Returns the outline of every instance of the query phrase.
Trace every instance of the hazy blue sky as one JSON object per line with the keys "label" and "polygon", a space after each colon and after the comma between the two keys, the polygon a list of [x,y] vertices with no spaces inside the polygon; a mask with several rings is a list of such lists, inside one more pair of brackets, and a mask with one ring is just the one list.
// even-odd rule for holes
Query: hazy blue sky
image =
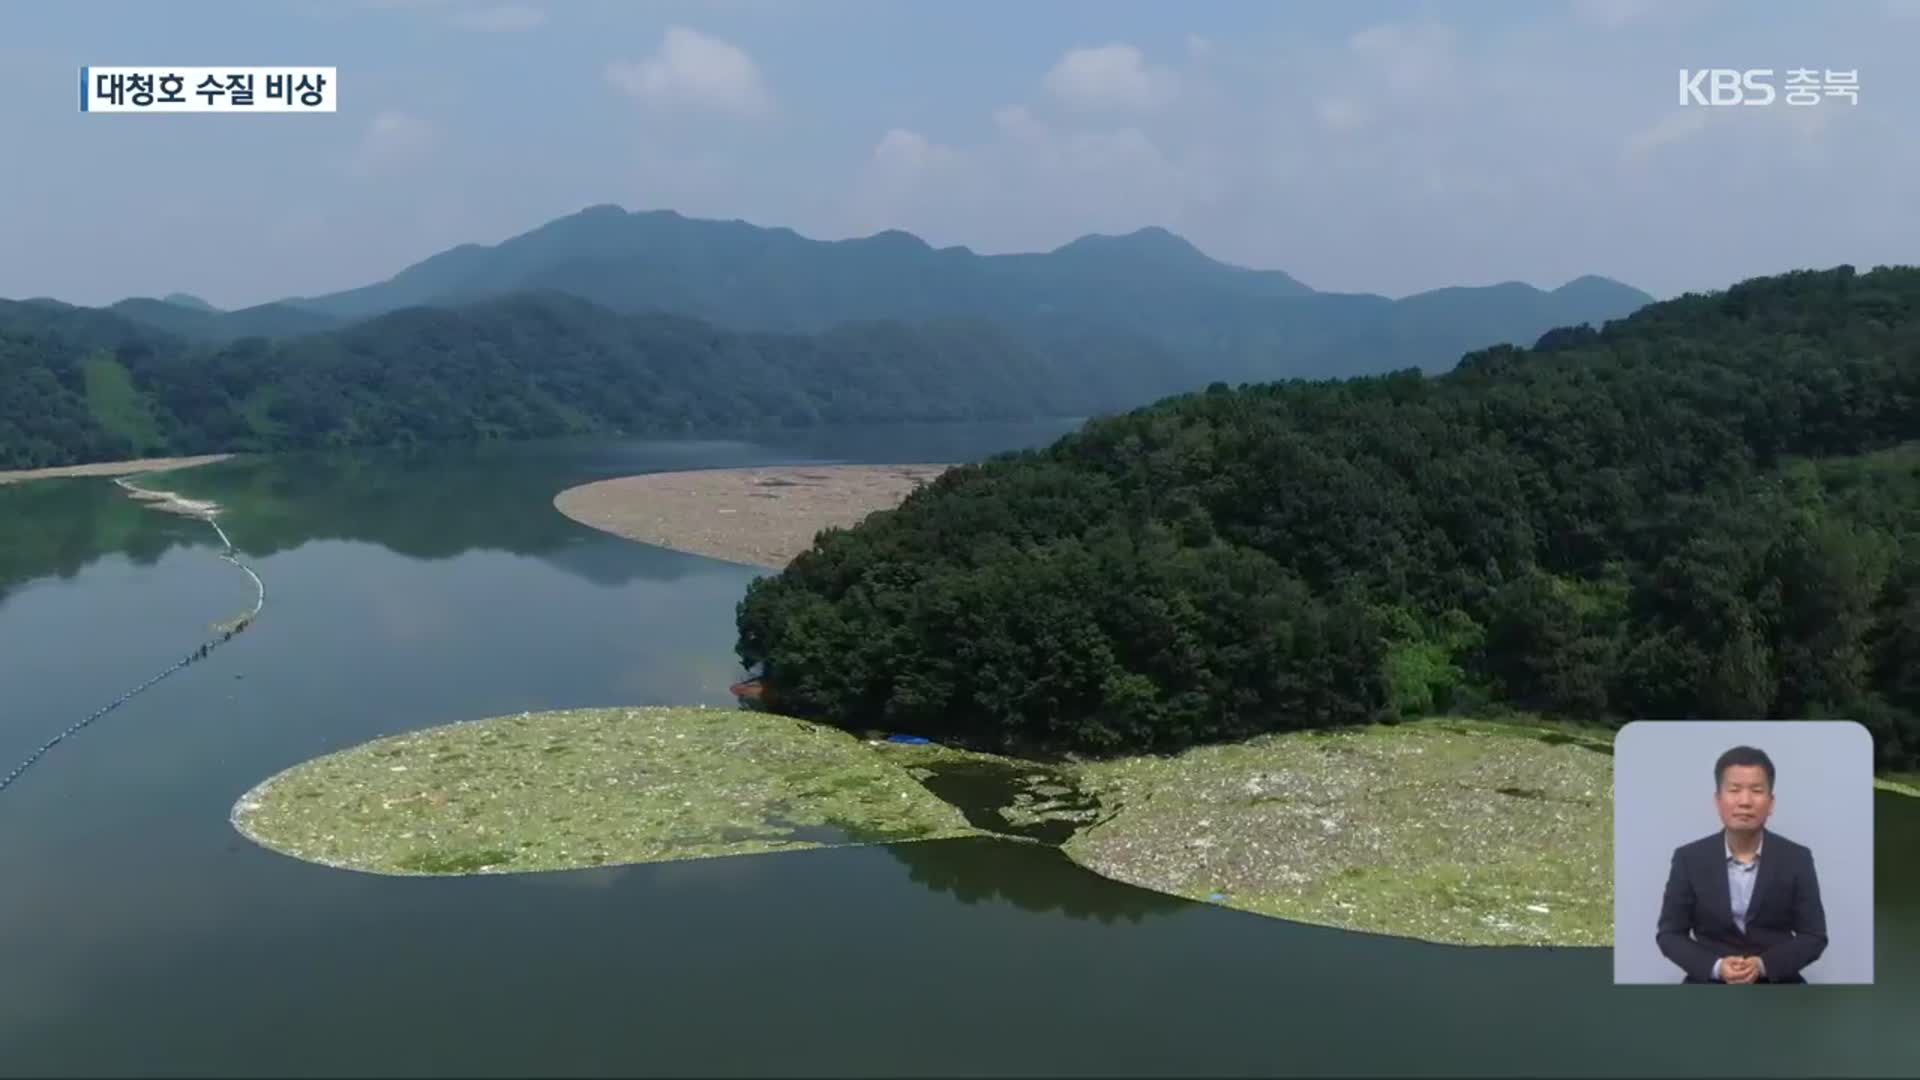
{"label": "hazy blue sky", "polygon": [[[1173,2],[682,0],[675,2],[397,0],[0,4],[0,297],[50,295],[85,304],[184,289],[227,307],[366,284],[461,241],[491,243],[596,202],[785,226],[831,239],[896,227],[984,252],[1048,249],[1081,234],[1164,224],[1225,261],[1289,271],[1315,288],[1389,293],[1518,279],[1550,288],[1582,273],[1608,274],[1663,296],[1798,267],[1920,260],[1920,0],[1780,3],[1577,0],[1557,3]],[[341,68],[339,113],[331,115],[81,115],[75,96],[80,65],[329,65]],[[1679,67],[1857,69],[1859,103],[1714,109],[1678,105]]]}

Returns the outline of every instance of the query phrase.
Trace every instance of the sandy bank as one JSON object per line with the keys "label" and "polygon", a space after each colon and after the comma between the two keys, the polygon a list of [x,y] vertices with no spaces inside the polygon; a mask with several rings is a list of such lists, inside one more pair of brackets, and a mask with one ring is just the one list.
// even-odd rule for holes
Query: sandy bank
{"label": "sandy bank", "polygon": [[232,456],[228,453],[190,457],[154,458],[95,463],[28,470],[0,471],[0,485],[42,479],[73,477],[114,477],[197,466],[224,460]]}
{"label": "sandy bank", "polygon": [[210,500],[191,499],[170,491],[148,489],[124,477],[114,477],[114,483],[123,489],[133,500],[144,503],[148,508],[205,520],[211,523],[221,509],[218,503]]}
{"label": "sandy bank", "polygon": [[896,507],[908,494],[952,466],[927,464],[810,466],[709,470],[657,473],[600,481],[562,491],[553,501],[557,510],[576,521],[632,540],[738,563],[777,569],[811,546],[818,532],[829,527],[852,527],[874,511]]}

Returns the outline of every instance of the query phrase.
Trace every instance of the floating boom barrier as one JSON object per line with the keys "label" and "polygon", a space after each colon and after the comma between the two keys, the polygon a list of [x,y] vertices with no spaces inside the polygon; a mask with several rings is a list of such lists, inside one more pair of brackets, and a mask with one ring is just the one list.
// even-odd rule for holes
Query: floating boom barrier
{"label": "floating boom barrier", "polygon": [[153,508],[197,518],[211,526],[222,542],[224,549],[220,557],[246,574],[256,587],[256,598],[251,610],[217,625],[220,635],[204,642],[180,660],[59,733],[38,748],[0,779],[0,791],[4,791],[36,764],[55,746],[194,662],[204,659],[215,649],[246,629],[263,609],[266,591],[263,581],[255,571],[240,560],[239,553],[215,518],[219,508],[214,503],[185,499],[172,493],[149,491],[120,477],[114,481],[135,498],[149,503]]}

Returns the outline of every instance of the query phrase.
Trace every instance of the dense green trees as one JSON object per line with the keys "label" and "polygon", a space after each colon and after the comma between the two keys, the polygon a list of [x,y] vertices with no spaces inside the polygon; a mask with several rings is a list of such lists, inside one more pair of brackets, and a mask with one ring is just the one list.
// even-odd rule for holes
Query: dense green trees
{"label": "dense green trees", "polygon": [[1411,372],[1340,382],[1220,387],[1093,423],[1045,450],[1007,455],[953,473],[856,529],[830,531],[779,575],[756,581],[740,607],[740,658],[760,670],[775,707],[852,724],[1105,750],[1176,747],[1206,739],[1497,702],[1580,719],[1855,715],[1873,729],[1883,766],[1920,762],[1920,438],[1920,270],[1844,268],[1749,281],[1724,292],[1658,304],[1602,330],[1555,332],[1533,349],[1486,349],[1439,379]]}
{"label": "dense green trees", "polygon": [[1065,355],[1035,351],[980,323],[851,324],[817,336],[730,333],[683,317],[619,315],[561,294],[518,294],[463,308],[410,308],[338,331],[276,341],[252,337],[221,345],[190,342],[100,311],[44,302],[0,303],[0,468],[36,467],[148,454],[463,442],[601,433],[672,434],[690,431],[885,421],[1031,418],[1076,415],[1116,407],[1128,387],[1069,378]]}

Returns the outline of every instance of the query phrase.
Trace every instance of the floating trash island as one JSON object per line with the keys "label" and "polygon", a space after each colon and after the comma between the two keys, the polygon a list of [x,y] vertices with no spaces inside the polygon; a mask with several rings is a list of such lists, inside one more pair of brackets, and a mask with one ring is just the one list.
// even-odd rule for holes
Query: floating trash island
{"label": "floating trash island", "polygon": [[832,728],[767,713],[717,709],[656,707],[590,709],[515,715],[450,725],[384,738],[298,765],[265,781],[241,798],[232,811],[234,827],[264,847],[331,866],[393,874],[504,872],[570,868],[985,834],[863,739]]}
{"label": "floating trash island", "polygon": [[249,790],[232,808],[233,825],[258,844],[304,860],[361,871],[407,875],[511,873],[973,836],[1049,845],[1101,876],[1192,901],[1314,924],[1457,944],[1606,945],[1611,937],[1611,764],[1607,743],[1513,725],[1440,720],[1339,731],[1278,734],[1169,756],[1044,763],[958,749],[905,733],[855,733],[759,710],[652,707],[529,713],[461,723],[384,738],[295,766]]}

